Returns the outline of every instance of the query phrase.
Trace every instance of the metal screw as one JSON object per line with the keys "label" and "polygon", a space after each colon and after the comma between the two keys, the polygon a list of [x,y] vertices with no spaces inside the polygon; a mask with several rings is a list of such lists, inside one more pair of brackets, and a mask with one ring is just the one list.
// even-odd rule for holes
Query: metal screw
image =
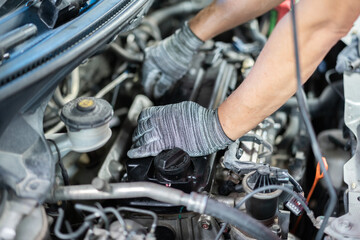
{"label": "metal screw", "polygon": [[344,230],[350,230],[352,227],[351,223],[347,220],[343,220],[339,222],[340,229],[341,228]]}
{"label": "metal screw", "polygon": [[211,227],[211,217],[206,215],[201,215],[198,222],[201,228],[206,229],[204,230],[209,230]]}
{"label": "metal screw", "polygon": [[354,181],[351,185],[351,188],[354,189],[358,186],[357,185]]}
{"label": "metal screw", "polygon": [[209,230],[211,225],[211,222],[209,220],[205,219],[201,221],[201,227],[206,230]]}

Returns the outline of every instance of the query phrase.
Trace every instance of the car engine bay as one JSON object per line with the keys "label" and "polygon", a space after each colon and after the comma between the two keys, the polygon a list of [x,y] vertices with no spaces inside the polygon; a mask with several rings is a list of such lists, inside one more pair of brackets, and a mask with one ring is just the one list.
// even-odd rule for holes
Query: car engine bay
{"label": "car engine bay", "polygon": [[[360,239],[360,155],[357,139],[360,129],[359,72],[338,73],[334,70],[338,54],[347,46],[340,40],[328,54],[304,87],[306,106],[314,129],[326,172],[321,171],[313,150],[314,140],[309,132],[295,96],[251,131],[232,143],[228,148],[207,156],[191,157],[180,148],[166,150],[154,157],[131,159],[127,156],[140,112],[145,108],[186,101],[193,101],[206,108],[215,109],[239,86],[249,73],[276,23],[277,16],[274,10],[205,42],[193,59],[189,70],[163,98],[155,99],[146,96],[143,88],[141,71],[145,48],[154,45],[171,34],[200,10],[209,4],[208,0],[185,1],[105,0],[85,1],[75,10],[62,1],[61,9],[52,9],[51,0],[0,2],[0,26],[0,116],[0,239],[85,239],[89,240],[154,239],[315,239],[340,239]],[[46,11],[59,11],[57,19],[49,18]],[[16,31],[23,27],[28,32],[27,36],[20,35]]]}

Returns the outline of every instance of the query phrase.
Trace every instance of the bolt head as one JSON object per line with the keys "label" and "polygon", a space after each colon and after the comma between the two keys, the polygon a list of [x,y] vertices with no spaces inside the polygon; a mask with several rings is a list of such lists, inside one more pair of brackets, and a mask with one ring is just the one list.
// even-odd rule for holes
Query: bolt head
{"label": "bolt head", "polygon": [[204,223],[200,226],[204,229],[207,230],[211,227],[207,224],[205,223]]}
{"label": "bolt head", "polygon": [[209,230],[211,226],[211,222],[207,219],[203,219],[200,224],[202,226],[200,227],[206,230]]}

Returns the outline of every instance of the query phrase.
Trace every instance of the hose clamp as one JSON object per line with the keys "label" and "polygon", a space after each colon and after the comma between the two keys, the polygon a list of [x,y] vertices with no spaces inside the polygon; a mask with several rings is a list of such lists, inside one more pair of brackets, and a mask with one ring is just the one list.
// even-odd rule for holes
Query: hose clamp
{"label": "hose clamp", "polygon": [[196,193],[197,192],[191,192],[190,195],[187,206],[186,206],[188,210],[196,212],[203,214],[205,211],[205,209],[207,204],[208,196]]}

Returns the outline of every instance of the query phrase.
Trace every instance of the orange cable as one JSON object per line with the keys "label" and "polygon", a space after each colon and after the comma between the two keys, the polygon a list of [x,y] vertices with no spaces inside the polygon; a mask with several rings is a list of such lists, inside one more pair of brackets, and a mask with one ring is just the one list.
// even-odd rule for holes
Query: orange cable
{"label": "orange cable", "polygon": [[[321,172],[320,169],[320,165],[318,162],[316,169],[316,173],[314,181],[306,199],[307,203],[309,203],[311,197],[316,187],[319,180],[323,178],[324,174],[324,172]],[[293,229],[292,232],[292,233],[296,234],[295,233],[300,222],[302,218],[302,215],[300,215],[297,219],[297,220]],[[322,157],[322,158],[326,171],[328,170],[328,165],[325,157]]]}

